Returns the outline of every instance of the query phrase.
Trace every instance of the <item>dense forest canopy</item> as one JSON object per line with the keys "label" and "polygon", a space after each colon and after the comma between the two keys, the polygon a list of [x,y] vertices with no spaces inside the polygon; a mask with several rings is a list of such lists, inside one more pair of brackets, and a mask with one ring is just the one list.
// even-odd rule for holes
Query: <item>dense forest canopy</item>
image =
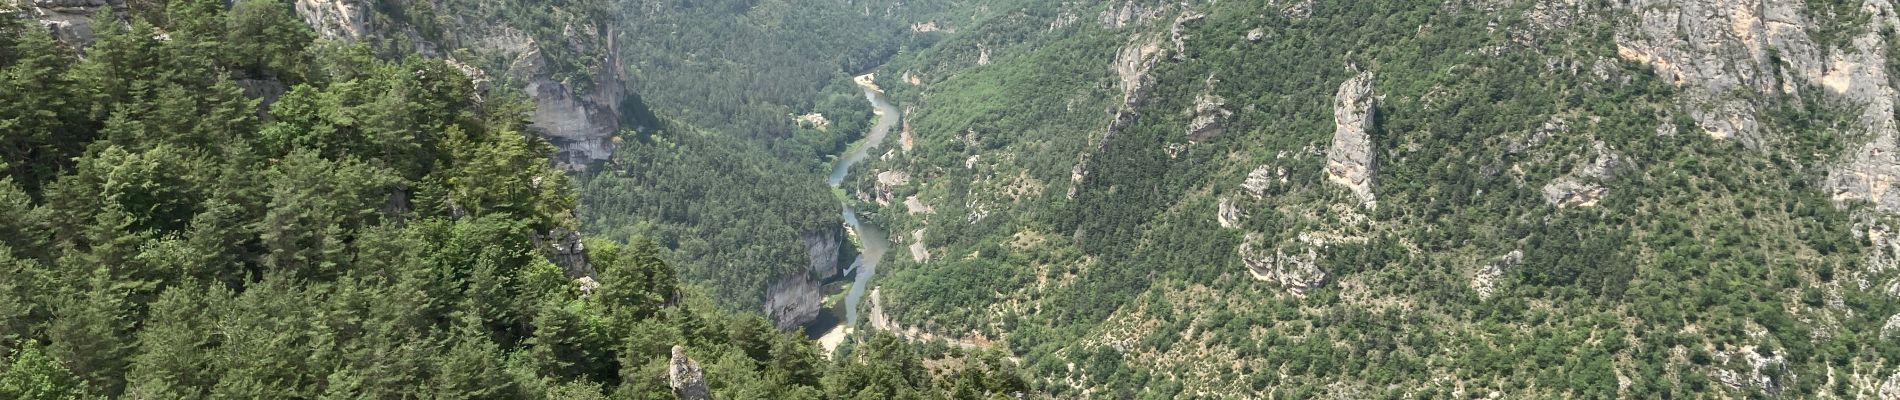
{"label": "dense forest canopy", "polygon": [[[643,237],[585,241],[590,276],[549,260],[547,232],[578,228],[569,180],[548,161],[552,148],[525,123],[530,104],[505,87],[480,88],[450,62],[420,57],[384,58],[366,45],[320,40],[285,1],[178,1],[137,9],[122,23],[102,17],[94,40],[80,52],[15,9],[0,12],[0,204],[0,398],[675,398],[666,373],[675,348],[703,364],[708,388],[719,398],[977,398],[1027,389],[995,355],[913,348],[889,336],[868,339],[853,356],[827,362],[810,340],[774,329],[757,314],[729,312],[712,304],[701,287],[681,280],[660,246]],[[968,366],[938,376],[907,368],[925,360],[958,360]],[[254,88],[284,86],[280,96],[256,97]]]}

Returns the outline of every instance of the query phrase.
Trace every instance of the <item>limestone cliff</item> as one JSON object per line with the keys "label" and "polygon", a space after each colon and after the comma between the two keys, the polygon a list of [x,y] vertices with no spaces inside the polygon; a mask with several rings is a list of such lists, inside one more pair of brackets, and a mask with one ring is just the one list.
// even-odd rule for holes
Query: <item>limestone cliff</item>
{"label": "limestone cliff", "polygon": [[1843,105],[1843,110],[1859,116],[1851,132],[1836,133],[1860,138],[1826,179],[1836,201],[1868,201],[1884,212],[1900,211],[1900,189],[1893,184],[1900,175],[1900,159],[1896,158],[1895,90],[1887,72],[1889,39],[1881,33],[1900,25],[1900,17],[1889,0],[1863,1],[1857,12],[1866,14],[1868,22],[1834,43],[1817,41],[1816,11],[1800,0],[1642,0],[1623,5],[1634,17],[1616,39],[1620,58],[1648,65],[1663,79],[1682,90],[1682,109],[1711,137],[1737,140],[1758,148],[1771,147],[1794,132],[1765,132],[1758,119],[1770,101],[1818,96]]}
{"label": "limestone cliff", "polygon": [[818,229],[801,232],[798,237],[806,247],[810,263],[809,267],[812,274],[817,280],[828,280],[839,275],[838,258],[842,236],[842,227],[833,227],[828,229]]}
{"label": "limestone cliff", "polygon": [[815,319],[822,307],[818,281],[812,279],[811,275],[803,270],[787,274],[770,282],[767,287],[763,304],[763,312],[778,329],[791,329],[808,323]]}
{"label": "limestone cliff", "polygon": [[1344,186],[1353,192],[1368,209],[1377,205],[1372,188],[1376,168],[1375,151],[1371,134],[1376,116],[1378,99],[1374,94],[1372,72],[1363,72],[1341,84],[1336,95],[1334,106],[1335,131],[1332,143],[1328,150],[1326,173],[1328,180]]}

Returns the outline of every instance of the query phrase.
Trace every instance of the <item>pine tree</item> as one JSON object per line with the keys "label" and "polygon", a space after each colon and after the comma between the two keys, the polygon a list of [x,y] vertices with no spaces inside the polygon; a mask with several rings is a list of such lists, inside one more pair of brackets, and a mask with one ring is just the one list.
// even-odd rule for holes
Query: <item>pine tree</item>
{"label": "pine tree", "polygon": [[0,367],[0,398],[27,400],[75,400],[87,397],[87,392],[83,383],[71,372],[65,369],[57,359],[43,352],[36,342],[28,341],[26,345],[12,354],[11,360]]}

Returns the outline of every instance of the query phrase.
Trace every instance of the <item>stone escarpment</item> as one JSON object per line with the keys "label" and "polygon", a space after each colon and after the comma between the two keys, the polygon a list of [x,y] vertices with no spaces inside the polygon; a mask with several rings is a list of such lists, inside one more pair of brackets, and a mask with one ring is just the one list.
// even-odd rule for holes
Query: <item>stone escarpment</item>
{"label": "stone escarpment", "polygon": [[1363,72],[1341,84],[1336,95],[1334,116],[1336,127],[1332,143],[1327,152],[1326,176],[1328,180],[1346,187],[1368,208],[1375,208],[1376,201],[1372,188],[1376,167],[1375,152],[1371,136],[1378,110],[1378,99],[1374,93],[1374,78],[1371,72]]}
{"label": "stone escarpment", "polygon": [[767,285],[763,307],[763,312],[774,325],[781,330],[790,329],[806,324],[816,319],[822,307],[818,281],[805,271],[798,271],[786,274],[772,281]]}
{"label": "stone escarpment", "polygon": [[842,238],[842,227],[834,227],[826,229],[819,229],[804,231],[799,234],[799,239],[806,247],[809,260],[809,269],[815,278],[821,280],[827,280],[839,275],[838,259]]}
{"label": "stone escarpment", "polygon": [[1736,140],[1758,148],[1772,148],[1783,139],[1800,132],[1768,132],[1758,117],[1775,100],[1823,99],[1856,116],[1849,132],[1828,132],[1862,139],[1829,172],[1826,183],[1835,201],[1867,201],[1883,212],[1900,212],[1900,189],[1894,186],[1900,174],[1900,158],[1896,158],[1895,90],[1887,72],[1889,43],[1882,33],[1900,25],[1900,17],[1889,0],[1868,0],[1851,12],[1866,14],[1867,23],[1830,42],[1822,42],[1815,11],[1799,0],[1641,0],[1622,5],[1635,16],[1618,35],[1617,48],[1620,58],[1650,66],[1661,78],[1680,89],[1682,109],[1708,136]]}

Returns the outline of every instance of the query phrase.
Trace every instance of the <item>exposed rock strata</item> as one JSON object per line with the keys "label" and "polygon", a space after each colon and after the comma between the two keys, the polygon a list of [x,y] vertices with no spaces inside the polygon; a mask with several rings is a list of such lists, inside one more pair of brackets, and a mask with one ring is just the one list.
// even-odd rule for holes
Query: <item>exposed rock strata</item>
{"label": "exposed rock strata", "polygon": [[1328,180],[1346,187],[1354,193],[1367,208],[1376,208],[1376,200],[1372,189],[1376,167],[1375,152],[1371,135],[1378,110],[1378,99],[1374,93],[1374,76],[1369,72],[1363,72],[1341,84],[1336,95],[1334,113],[1336,128],[1332,143],[1328,150],[1326,173]]}
{"label": "exposed rock strata", "polygon": [[1239,228],[1245,215],[1234,203],[1232,199],[1223,198],[1219,201],[1217,215],[1217,221],[1222,228],[1232,229]]}
{"label": "exposed rock strata", "polygon": [[1846,103],[1859,116],[1855,127],[1867,138],[1830,171],[1827,181],[1835,201],[1867,201],[1883,212],[1900,212],[1900,158],[1896,158],[1895,90],[1887,73],[1887,38],[1880,33],[1900,24],[1890,0],[1868,0],[1856,11],[1870,16],[1867,24],[1840,43],[1818,43],[1809,33],[1814,24],[1802,0],[1639,0],[1622,5],[1636,17],[1618,36],[1619,57],[1648,65],[1660,76],[1681,89],[1684,111],[1709,135],[1762,147],[1771,146],[1788,132],[1765,132],[1757,119],[1767,99],[1817,96]]}
{"label": "exposed rock strata", "polygon": [[926,263],[931,259],[931,255],[926,245],[924,240],[927,229],[920,228],[912,232],[911,237],[911,243],[907,246],[913,258],[913,261],[920,263]]}
{"label": "exposed rock strata", "polygon": [[[610,23],[602,22],[596,25],[571,25],[562,27],[568,40],[551,43],[538,42],[518,29],[501,25],[464,25],[449,27],[453,37],[442,39],[456,46],[465,46],[482,57],[514,61],[488,72],[515,84],[534,102],[535,108],[529,118],[533,130],[545,137],[561,151],[554,158],[569,170],[584,169],[587,165],[610,158],[614,144],[612,138],[620,129],[620,101],[624,94],[615,30]],[[380,16],[371,2],[363,0],[296,0],[296,13],[322,37],[347,41],[385,41],[413,45],[415,53],[433,57],[442,55],[446,43],[434,43],[423,39],[413,26],[379,25],[380,21],[395,21]],[[543,52],[554,48],[583,57],[593,57],[599,62],[588,71],[552,71]]]}

